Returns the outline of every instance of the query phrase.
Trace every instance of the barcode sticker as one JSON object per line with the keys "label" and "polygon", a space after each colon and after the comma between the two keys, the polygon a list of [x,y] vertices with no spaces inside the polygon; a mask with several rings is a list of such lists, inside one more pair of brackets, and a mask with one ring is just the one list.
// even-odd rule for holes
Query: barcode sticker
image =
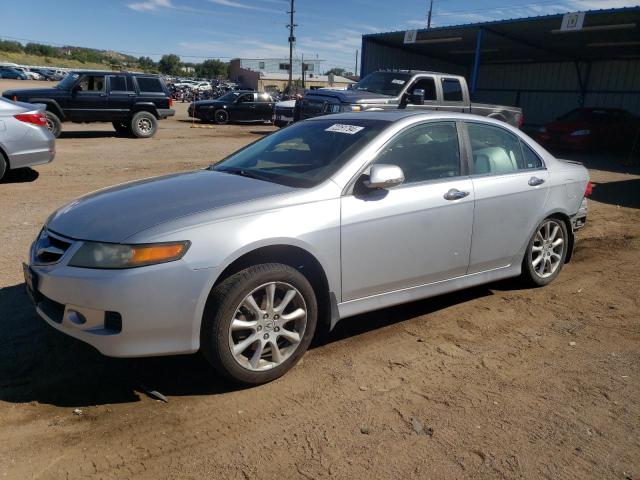
{"label": "barcode sticker", "polygon": [[365,127],[353,125],[339,124],[334,124],[324,131],[342,133],[354,135],[364,129]]}

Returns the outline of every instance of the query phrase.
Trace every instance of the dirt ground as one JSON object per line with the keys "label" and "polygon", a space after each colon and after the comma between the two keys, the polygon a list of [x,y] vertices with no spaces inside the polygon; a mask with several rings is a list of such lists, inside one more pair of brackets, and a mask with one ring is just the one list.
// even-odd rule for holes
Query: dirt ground
{"label": "dirt ground", "polygon": [[[12,173],[0,191],[0,478],[15,479],[201,479],[444,478],[507,479],[640,479],[640,169],[622,167],[622,158],[610,155],[572,156],[588,164],[595,184],[587,225],[579,234],[575,256],[552,286],[540,289],[522,289],[512,282],[503,282],[343,320],[332,334],[309,351],[300,365],[278,381],[257,388],[239,389],[219,379],[199,356],[122,360],[104,358],[88,346],[54,331],[36,316],[24,290],[20,269],[29,245],[52,210],[78,195],[128,180],[203,167],[273,129],[269,126],[230,126],[201,129],[192,128],[181,103],[176,118],[161,122],[158,134],[148,141],[118,137],[109,125],[65,125],[53,164]],[[169,397],[166,404],[144,393],[154,389]],[[0,80],[0,91],[17,83]]]}

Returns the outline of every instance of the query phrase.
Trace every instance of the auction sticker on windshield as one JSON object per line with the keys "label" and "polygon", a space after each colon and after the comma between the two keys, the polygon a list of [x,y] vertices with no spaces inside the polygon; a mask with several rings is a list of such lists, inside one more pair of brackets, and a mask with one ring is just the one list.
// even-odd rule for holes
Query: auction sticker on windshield
{"label": "auction sticker on windshield", "polygon": [[349,134],[355,134],[364,129],[365,127],[361,126],[341,124],[334,124],[326,129],[325,131]]}
{"label": "auction sticker on windshield", "polygon": [[390,82],[393,84],[397,84],[402,85],[405,83],[405,80],[399,79],[394,79]]}

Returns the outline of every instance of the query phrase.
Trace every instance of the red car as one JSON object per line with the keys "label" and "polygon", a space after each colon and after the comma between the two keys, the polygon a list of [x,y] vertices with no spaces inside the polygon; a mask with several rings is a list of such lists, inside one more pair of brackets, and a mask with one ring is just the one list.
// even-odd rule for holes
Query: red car
{"label": "red car", "polygon": [[556,120],[541,127],[535,136],[537,141],[546,146],[584,151],[608,148],[630,148],[639,132],[640,128],[640,121],[630,113],[622,109],[606,108],[581,108],[570,111]]}

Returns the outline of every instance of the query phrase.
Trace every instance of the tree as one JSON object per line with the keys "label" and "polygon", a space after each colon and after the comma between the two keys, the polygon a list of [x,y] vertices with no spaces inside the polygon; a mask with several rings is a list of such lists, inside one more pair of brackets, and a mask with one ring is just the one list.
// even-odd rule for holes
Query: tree
{"label": "tree", "polygon": [[158,64],[158,68],[160,72],[165,74],[170,75],[178,74],[180,69],[181,63],[180,57],[174,54],[169,54],[162,56]]}
{"label": "tree", "polygon": [[214,78],[220,76],[227,76],[227,69],[228,65],[226,63],[216,59],[208,59],[201,63],[196,65],[195,68],[196,75],[199,77],[208,78]]}
{"label": "tree", "polygon": [[326,75],[330,75],[343,76],[345,75],[345,69],[343,68],[335,67],[326,72]]}
{"label": "tree", "polygon": [[144,56],[140,56],[137,61],[140,68],[144,70],[152,70],[156,68],[156,64],[150,57]]}

